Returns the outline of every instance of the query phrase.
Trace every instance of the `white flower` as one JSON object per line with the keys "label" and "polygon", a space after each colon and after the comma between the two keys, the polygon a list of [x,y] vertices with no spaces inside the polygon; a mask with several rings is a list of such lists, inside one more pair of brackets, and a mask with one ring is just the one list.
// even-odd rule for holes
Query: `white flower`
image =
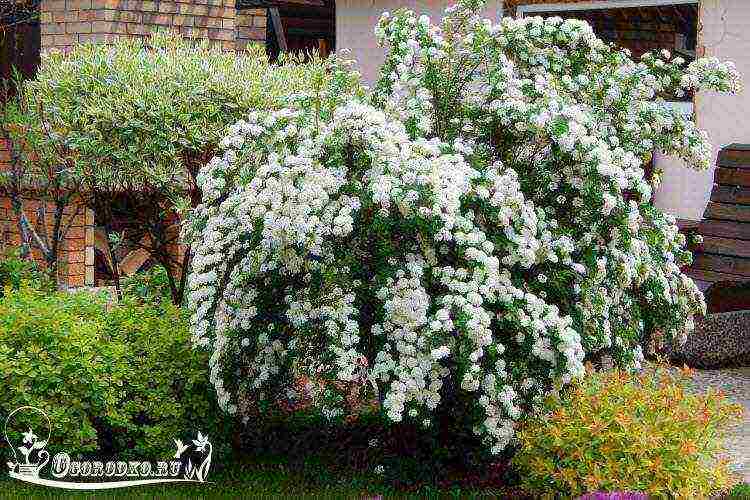
{"label": "white flower", "polygon": [[[643,178],[642,162],[656,147],[698,169],[709,166],[713,152],[705,134],[689,119],[659,104],[656,97],[675,90],[739,90],[742,82],[733,64],[698,58],[683,71],[669,53],[631,61],[599,39],[584,21],[534,17],[484,22],[468,3],[449,8],[438,26],[408,10],[382,16],[375,31],[388,51],[384,74],[373,95],[362,99],[341,81],[356,75],[334,65],[315,94],[254,112],[228,129],[219,154],[196,177],[203,197],[183,229],[194,253],[187,291],[194,344],[210,350],[210,377],[222,409],[241,412],[247,401],[265,398],[271,385],[290,390],[298,375],[312,380],[306,394],[325,417],[335,420],[348,410],[334,383],[360,384],[382,398],[382,409],[391,422],[414,419],[427,426],[449,387],[473,399],[478,413],[475,430],[496,454],[511,442],[516,424],[559,380],[566,384],[584,375],[583,359],[594,351],[608,354],[621,363],[637,366],[641,357],[637,341],[648,317],[678,342],[692,329],[692,316],[706,310],[700,291],[679,271],[690,260],[674,220],[651,207],[652,187]],[[451,97],[433,87],[444,80],[465,91]],[[533,282],[547,285],[537,296]]]}

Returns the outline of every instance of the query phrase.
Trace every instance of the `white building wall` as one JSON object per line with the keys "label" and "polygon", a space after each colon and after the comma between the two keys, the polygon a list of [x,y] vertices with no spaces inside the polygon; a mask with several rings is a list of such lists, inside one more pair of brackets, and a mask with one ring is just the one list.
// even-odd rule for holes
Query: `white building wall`
{"label": "white building wall", "polygon": [[[713,145],[712,166],[708,171],[697,172],[686,168],[678,161],[657,156],[657,163],[665,172],[663,182],[655,197],[656,205],[679,217],[696,220],[701,220],[708,200],[713,182],[714,163],[719,149],[724,145],[735,142],[750,143],[750,93],[745,91],[737,95],[728,95],[706,92],[696,96],[696,114],[698,126],[707,131]],[[706,55],[735,62],[746,83],[750,81],[750,0],[704,0],[701,4],[701,21],[703,28],[698,40],[705,46]]]}

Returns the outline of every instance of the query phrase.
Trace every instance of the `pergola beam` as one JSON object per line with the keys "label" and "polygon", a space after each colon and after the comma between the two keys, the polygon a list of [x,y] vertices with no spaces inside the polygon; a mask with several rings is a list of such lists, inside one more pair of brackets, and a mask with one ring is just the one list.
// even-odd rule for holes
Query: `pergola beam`
{"label": "pergola beam", "polygon": [[271,19],[274,32],[276,36],[276,40],[278,44],[279,50],[282,52],[288,52],[288,47],[285,33],[278,8],[279,7],[272,7],[268,9]]}

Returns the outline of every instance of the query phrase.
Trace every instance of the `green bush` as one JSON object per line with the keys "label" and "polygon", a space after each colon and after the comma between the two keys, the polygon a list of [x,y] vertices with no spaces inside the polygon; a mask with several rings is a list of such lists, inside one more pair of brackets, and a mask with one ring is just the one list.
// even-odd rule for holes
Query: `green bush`
{"label": "green bush", "polygon": [[656,497],[703,498],[727,489],[732,483],[726,463],[717,459],[722,449],[727,424],[736,419],[741,412],[740,407],[727,402],[723,395],[712,392],[702,395],[687,394],[684,389],[684,380],[660,368],[655,374],[647,373],[636,377],[620,371],[593,374],[577,384],[560,399],[549,401],[546,415],[529,420],[519,433],[520,450],[512,460],[525,486],[536,494],[575,496],[594,491],[632,491],[645,492]]}
{"label": "green bush", "polygon": [[139,272],[125,278],[123,278],[122,285],[124,295],[143,301],[152,303],[170,299],[171,293],[166,269],[161,265],[156,265],[144,272]]}
{"label": "green bush", "polygon": [[17,290],[23,285],[28,285],[34,288],[49,290],[53,289],[53,284],[49,278],[40,270],[36,262],[23,259],[20,258],[16,252],[11,252],[0,258],[0,297],[2,296],[6,287]]}
{"label": "green bush", "polygon": [[103,336],[102,322],[104,303],[100,298],[81,293],[72,294],[60,293],[48,294],[22,286],[21,290],[9,290],[0,302],[0,379],[4,389],[0,393],[0,416],[4,420],[9,413],[19,407],[28,405],[38,407],[47,413],[52,421],[53,427],[49,450],[86,453],[96,451],[98,446],[94,417],[107,415],[110,408],[116,411],[118,391],[126,382],[122,362],[127,353],[127,346],[107,341]]}
{"label": "green bush", "polygon": [[127,357],[123,362],[127,383],[120,392],[117,420],[112,419],[114,447],[121,454],[128,449],[133,457],[169,457],[168,451],[173,449],[173,438],[180,436],[194,436],[199,430],[211,437],[215,456],[218,450],[227,451],[230,420],[220,413],[208,375],[206,354],[192,349],[186,319],[180,309],[167,300],[155,305],[127,298],[121,304],[110,311],[104,319],[104,334],[111,342],[128,346]]}
{"label": "green bush", "polygon": [[49,294],[26,287],[10,291],[0,301],[0,386],[0,417],[3,421],[14,409],[26,405],[38,407],[49,415],[53,426],[49,449],[51,454],[60,451],[88,456],[116,456],[120,458],[167,459],[174,453],[173,439],[194,437],[199,430],[209,434],[215,446],[228,442],[226,436],[216,434],[229,429],[229,422],[215,412],[216,404],[205,367],[207,362],[204,355],[190,348],[186,323],[179,310],[168,303],[154,305],[129,299],[107,310],[105,297],[83,292],[71,294],[60,292]]}
{"label": "green bush", "polygon": [[731,491],[728,496],[728,500],[746,500],[750,499],[750,483],[742,483],[735,486]]}

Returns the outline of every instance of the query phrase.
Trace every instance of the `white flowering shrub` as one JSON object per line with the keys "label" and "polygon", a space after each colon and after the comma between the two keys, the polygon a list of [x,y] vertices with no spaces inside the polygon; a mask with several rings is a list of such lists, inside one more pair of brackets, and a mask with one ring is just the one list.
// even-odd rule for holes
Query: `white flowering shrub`
{"label": "white flowering shrub", "polygon": [[[222,152],[199,173],[203,198],[184,231],[196,251],[189,283],[194,342],[211,350],[211,376],[223,408],[245,416],[250,405],[276,398],[308,397],[331,420],[343,416],[352,389],[364,398],[378,398],[383,415],[395,423],[407,418],[429,426],[436,413],[458,411],[444,402],[467,401],[464,415],[495,453],[510,442],[516,422],[537,406],[549,391],[584,374],[583,362],[606,353],[623,366],[639,366],[642,342],[653,334],[682,342],[693,326],[692,316],[706,310],[700,292],[679,269],[691,260],[674,220],[650,205],[651,188],[643,177],[643,164],[655,147],[680,157],[697,169],[710,162],[707,138],[693,123],[658,102],[657,96],[701,89],[736,91],[741,83],[732,65],[706,59],[686,65],[667,53],[637,62],[598,39],[586,23],[556,18],[502,19],[498,25],[478,17],[479,3],[471,0],[449,9],[439,27],[407,10],[383,17],[375,31],[389,52],[381,78],[369,100],[318,87],[293,98],[285,109],[252,113],[229,129]],[[304,395],[294,389],[301,378],[309,380]]]}

